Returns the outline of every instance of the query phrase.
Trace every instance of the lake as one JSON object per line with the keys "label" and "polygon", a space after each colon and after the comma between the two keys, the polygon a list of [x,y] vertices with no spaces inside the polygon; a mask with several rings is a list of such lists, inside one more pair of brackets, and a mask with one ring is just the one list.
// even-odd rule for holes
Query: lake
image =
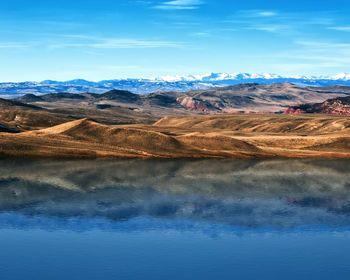
{"label": "lake", "polygon": [[135,160],[0,160],[0,280],[21,279],[220,279],[350,279],[350,160],[330,159],[281,160]]}

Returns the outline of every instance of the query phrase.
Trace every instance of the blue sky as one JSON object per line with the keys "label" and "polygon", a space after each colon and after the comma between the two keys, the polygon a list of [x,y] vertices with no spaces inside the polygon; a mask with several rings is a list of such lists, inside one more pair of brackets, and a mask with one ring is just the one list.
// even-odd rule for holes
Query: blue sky
{"label": "blue sky", "polygon": [[96,80],[132,77],[145,77],[182,74],[201,74],[211,72],[244,72],[255,73],[266,72],[287,75],[331,75],[343,72],[350,72],[350,4],[347,0],[317,1],[289,1],[265,0],[235,1],[201,0],[122,0],[68,0],[53,1],[41,0],[0,0],[0,81],[38,81],[46,79],[66,80],[78,78]]}

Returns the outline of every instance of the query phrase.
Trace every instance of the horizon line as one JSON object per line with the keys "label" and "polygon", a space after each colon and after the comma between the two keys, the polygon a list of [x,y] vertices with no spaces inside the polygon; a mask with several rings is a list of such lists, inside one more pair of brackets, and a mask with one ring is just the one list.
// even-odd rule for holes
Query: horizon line
{"label": "horizon line", "polygon": [[[251,80],[260,79],[264,80],[285,79],[307,79],[311,80],[313,79],[340,80],[350,80],[350,73],[345,72],[341,72],[337,74],[321,75],[282,75],[274,73],[260,72],[253,73],[251,72],[209,72],[202,74],[183,74],[167,75],[153,76],[127,77],[107,79],[97,80],[92,80],[85,78],[74,78],[65,80],[53,79],[33,80],[11,81],[0,81],[1,84],[12,83],[42,83],[51,81],[61,83],[77,81],[83,81],[97,83],[108,81],[140,80],[146,81],[171,82],[191,82],[202,81],[200,80],[213,75],[227,75],[226,79],[224,78],[220,79],[218,77],[216,81],[225,80],[233,80],[235,79],[234,75],[238,76],[241,75],[248,75],[253,77],[247,77],[235,78],[245,80],[253,79]],[[203,81],[206,82],[215,82],[215,80]],[[186,78],[192,78],[192,80],[186,80]],[[267,77],[268,74],[271,77]]]}

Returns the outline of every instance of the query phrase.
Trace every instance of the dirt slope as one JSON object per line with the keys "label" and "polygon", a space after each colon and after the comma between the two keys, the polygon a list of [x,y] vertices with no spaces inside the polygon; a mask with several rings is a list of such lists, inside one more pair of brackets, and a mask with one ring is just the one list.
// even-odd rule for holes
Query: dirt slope
{"label": "dirt slope", "polygon": [[263,115],[223,115],[188,117],[166,117],[152,125],[122,125],[112,126],[104,125],[88,119],[83,119],[69,122],[49,128],[15,134],[5,133],[0,133],[0,156],[12,156],[73,157],[163,157],[167,158],[178,157],[273,157],[277,156],[290,157],[350,157],[349,141],[350,137],[350,118],[334,116],[311,115],[299,115],[295,116],[267,114]]}
{"label": "dirt slope", "polygon": [[337,133],[350,133],[350,118],[324,115],[286,115],[264,114],[252,114],[248,115],[234,114],[226,114],[224,115],[220,115],[181,117],[165,117],[156,122],[153,126],[162,127],[169,127],[187,129],[206,130],[228,130],[243,133],[278,134],[311,135]]}

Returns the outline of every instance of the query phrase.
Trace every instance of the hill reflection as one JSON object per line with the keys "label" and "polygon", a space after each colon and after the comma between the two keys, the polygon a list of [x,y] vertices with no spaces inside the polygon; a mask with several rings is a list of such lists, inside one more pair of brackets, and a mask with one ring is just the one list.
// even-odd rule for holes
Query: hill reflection
{"label": "hill reflection", "polygon": [[28,219],[40,217],[59,220],[80,219],[86,220],[103,219],[113,224],[134,219],[145,218],[158,222],[171,221],[183,221],[194,223],[216,224],[248,228],[271,227],[279,229],[306,226],[317,226],[346,227],[350,225],[350,160],[168,160],[137,160],[57,161],[42,160],[28,161],[13,161],[5,160],[0,162],[0,227],[4,227],[18,223],[13,215],[19,215]]}

